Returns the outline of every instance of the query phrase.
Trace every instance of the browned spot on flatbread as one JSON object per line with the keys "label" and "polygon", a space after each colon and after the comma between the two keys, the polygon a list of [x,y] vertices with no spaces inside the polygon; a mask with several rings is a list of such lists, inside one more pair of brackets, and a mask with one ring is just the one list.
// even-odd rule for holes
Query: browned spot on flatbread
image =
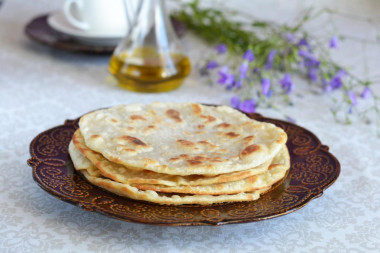
{"label": "browned spot on flatbread", "polygon": [[251,184],[255,183],[256,180],[257,182],[258,177],[256,176],[250,176],[252,177],[248,177],[248,182]]}
{"label": "browned spot on flatbread", "polygon": [[117,123],[119,121],[117,119],[113,118],[109,119],[114,123]]}
{"label": "browned spot on flatbread", "polygon": [[170,118],[177,122],[182,122],[182,120],[179,112],[173,109],[169,109],[166,111],[166,115]]}
{"label": "browned spot on flatbread", "polygon": [[136,150],[128,148],[124,148],[123,151],[130,153],[136,153]]}
{"label": "browned spot on flatbread", "polygon": [[179,161],[181,159],[177,157],[173,157],[173,158],[168,159],[173,162]]}
{"label": "browned spot on flatbread", "polygon": [[190,157],[190,156],[186,154],[183,154],[179,155],[179,157],[185,159],[189,159]]}
{"label": "browned spot on flatbread", "polygon": [[192,106],[193,113],[197,115],[201,114],[202,113],[202,109],[200,105],[196,104],[192,104],[191,106]]}
{"label": "browned spot on flatbread", "polygon": [[101,136],[97,134],[92,135],[90,138],[93,139],[100,138]]}
{"label": "browned spot on flatbread", "polygon": [[141,160],[145,163],[143,164],[156,164],[159,163],[155,160],[148,158],[144,158]]}
{"label": "browned spot on flatbread", "polygon": [[130,118],[132,120],[138,120],[147,121],[147,119],[140,115],[131,115]]}
{"label": "browned spot on flatbread", "polygon": [[110,155],[109,158],[109,160],[115,162],[115,163],[119,163],[121,161],[120,158]]}
{"label": "browned spot on flatbread", "polygon": [[190,160],[201,161],[216,162],[222,162],[221,157],[208,157],[201,155],[197,155],[199,156],[195,156]]}
{"label": "browned spot on flatbread", "polygon": [[255,152],[260,150],[261,149],[259,145],[253,144],[254,145],[247,146],[241,153],[241,155],[245,156],[248,155],[253,154]]}
{"label": "browned spot on flatbread", "polygon": [[150,125],[146,127],[143,129],[144,134],[145,133],[146,133],[150,132],[155,129],[157,129],[157,126],[153,125]]}
{"label": "browned spot on flatbread", "polygon": [[121,144],[117,144],[117,150],[121,152],[132,154],[136,154],[137,152],[138,151],[134,149]]}
{"label": "browned spot on flatbread", "polygon": [[243,137],[243,141],[248,143],[249,142],[253,141],[255,138],[255,137],[251,135],[252,136],[248,136],[244,138]]}
{"label": "browned spot on flatbread", "polygon": [[225,122],[220,124],[219,124],[215,127],[220,128],[229,128],[231,125]]}
{"label": "browned spot on flatbread", "polygon": [[203,124],[199,125],[196,127],[199,129],[204,129],[205,127],[205,125],[201,125]]}
{"label": "browned spot on flatbread", "polygon": [[211,161],[209,162],[215,163],[222,162],[222,160],[218,158],[212,158],[207,160]]}
{"label": "browned spot on flatbread", "polygon": [[181,139],[176,141],[178,142],[178,143],[184,146],[190,147],[195,146],[195,142],[194,144],[193,142]]}
{"label": "browned spot on flatbread", "polygon": [[276,140],[277,141],[275,142],[280,144],[284,142],[284,140],[288,139],[287,138],[287,134],[285,133],[281,133],[281,134],[280,138]]}
{"label": "browned spot on flatbread", "polygon": [[204,145],[211,146],[215,146],[215,145],[211,143],[206,140],[201,140],[203,141],[198,141],[199,144]]}
{"label": "browned spot on flatbread", "polygon": [[217,148],[217,146],[213,144],[206,140],[203,140],[196,142],[204,147],[212,150]]}
{"label": "browned spot on flatbread", "polygon": [[190,159],[188,160],[186,160],[189,165],[199,165],[203,164],[203,162],[198,160]]}
{"label": "browned spot on flatbread", "polygon": [[209,159],[207,157],[203,156],[196,156],[192,159],[198,161],[203,161]]}
{"label": "browned spot on flatbread", "polygon": [[132,144],[136,146],[148,147],[149,145],[145,143],[139,139],[138,138],[126,135],[122,136],[117,138],[119,138],[119,139],[127,141]]}
{"label": "browned spot on flatbread", "polygon": [[206,119],[205,124],[212,123],[212,122],[216,121],[216,118],[210,115],[201,115],[200,117],[204,119]]}
{"label": "browned spot on flatbread", "polygon": [[225,134],[227,137],[231,138],[235,138],[239,136],[240,136],[240,135],[234,132],[229,132]]}

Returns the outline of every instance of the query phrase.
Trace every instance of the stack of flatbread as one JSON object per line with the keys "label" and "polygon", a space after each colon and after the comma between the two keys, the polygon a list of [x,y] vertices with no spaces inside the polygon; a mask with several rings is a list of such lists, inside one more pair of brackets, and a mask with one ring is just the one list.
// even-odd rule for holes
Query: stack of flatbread
{"label": "stack of flatbread", "polygon": [[262,193],[267,192],[273,185],[284,177],[290,165],[290,158],[286,147],[287,135],[282,129],[272,124],[252,120],[244,114],[227,106],[208,106],[190,103],[154,103],[149,105],[137,104],[121,105],[88,113],[80,119],[79,128],[75,133],[69,146],[69,151],[75,168],[91,183],[106,190],[125,197],[162,204],[180,205],[185,204],[209,204],[225,202],[250,201],[258,199]]}

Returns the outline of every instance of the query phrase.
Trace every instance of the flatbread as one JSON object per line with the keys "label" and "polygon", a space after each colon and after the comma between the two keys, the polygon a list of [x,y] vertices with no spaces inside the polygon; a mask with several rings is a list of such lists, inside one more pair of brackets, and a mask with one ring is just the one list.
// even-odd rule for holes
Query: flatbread
{"label": "flatbread", "polygon": [[85,140],[86,146],[95,151],[100,153],[110,161],[126,166],[132,169],[148,170],[160,173],[175,175],[216,175],[251,169],[272,159],[284,145],[287,139],[286,133],[280,128],[272,124],[259,122],[249,118],[244,114],[227,106],[219,106],[215,107],[189,103],[154,103],[149,105],[137,104],[116,106],[111,108],[95,111],[82,117],[79,122],[80,130]]}
{"label": "flatbread", "polygon": [[71,140],[69,144],[69,153],[74,166],[77,170],[87,170],[87,173],[91,175],[92,176],[98,177],[102,175],[101,174],[100,171],[95,168],[97,167],[94,167],[90,160],[89,160],[83,155],[82,155],[78,149],[74,144],[73,140]]}
{"label": "flatbread", "polygon": [[[173,194],[158,193],[150,190],[140,190],[128,184],[119,183],[100,176],[91,175],[89,171],[95,171],[99,170],[90,162],[87,159],[83,154],[79,153],[77,154],[82,157],[73,162],[76,170],[80,173],[92,184],[102,188],[117,195],[137,200],[147,201],[160,204],[173,205],[194,204],[207,205],[217,203],[228,202],[251,201],[258,199],[263,192],[269,191],[270,187],[253,192],[233,194],[234,195],[220,195],[216,196],[208,195],[189,195],[183,194],[179,195]],[[71,153],[73,149],[69,149],[69,152],[72,158],[76,157],[78,156]]]}
{"label": "flatbread", "polygon": [[242,192],[250,192],[261,189],[266,188],[271,186],[283,178],[290,166],[290,160],[288,151],[286,147],[280,150],[279,154],[275,156],[271,165],[270,165],[268,170],[263,173],[240,180],[231,182],[222,183],[198,186],[167,186],[147,184],[131,184],[141,190],[152,190],[158,192],[175,193],[179,193],[203,195],[213,195],[230,194],[234,194]]}
{"label": "flatbread", "polygon": [[264,193],[270,189],[270,188],[258,190],[253,192],[233,194],[234,195],[219,195],[215,196],[211,195],[177,195],[161,193],[162,194],[156,193],[158,192],[148,190],[146,191],[139,190],[135,187],[131,186],[127,184],[118,183],[111,180],[100,177],[90,176],[85,169],[80,171],[89,182],[110,192],[117,194],[117,195],[137,200],[149,201],[150,202],[167,205],[174,205],[193,204],[208,205],[218,203],[229,202],[233,202],[250,201],[257,200],[260,196],[260,194]]}
{"label": "flatbread", "polygon": [[118,164],[109,161],[100,154],[90,149],[86,146],[82,135],[78,129],[73,136],[73,141],[77,149],[71,151],[75,157],[80,157],[80,155],[75,153],[80,152],[85,155],[88,160],[97,167],[102,175],[115,181],[120,183],[137,184],[145,185],[146,184],[162,185],[167,186],[190,186],[207,185],[240,180],[249,177],[262,173],[268,170],[269,165],[271,164],[271,160],[266,162],[263,164],[249,170],[235,172],[213,176],[193,175],[186,176],[170,175],[154,172],[147,170],[141,170],[129,169],[128,167]]}

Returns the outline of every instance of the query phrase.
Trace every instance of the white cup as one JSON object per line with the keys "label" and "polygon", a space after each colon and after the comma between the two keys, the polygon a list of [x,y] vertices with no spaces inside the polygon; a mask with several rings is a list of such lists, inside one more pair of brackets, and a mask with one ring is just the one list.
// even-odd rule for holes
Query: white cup
{"label": "white cup", "polygon": [[76,28],[88,33],[95,34],[123,36],[127,33],[127,20],[123,0],[66,0],[64,4],[63,11],[64,14],[69,23]]}

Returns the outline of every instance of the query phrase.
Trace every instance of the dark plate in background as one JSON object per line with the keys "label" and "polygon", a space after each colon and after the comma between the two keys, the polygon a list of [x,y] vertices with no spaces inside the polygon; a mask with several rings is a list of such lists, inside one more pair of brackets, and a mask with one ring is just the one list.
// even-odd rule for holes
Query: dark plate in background
{"label": "dark plate in background", "polygon": [[[31,39],[45,45],[58,49],[73,52],[79,53],[94,54],[111,54],[115,48],[114,46],[108,46],[90,45],[81,43],[73,37],[57,31],[50,27],[47,21],[49,15],[43,15],[37,17],[33,19],[26,25],[25,30],[25,34]],[[186,31],[186,25],[180,21],[172,18],[171,20],[175,31],[178,37],[182,37]]]}

